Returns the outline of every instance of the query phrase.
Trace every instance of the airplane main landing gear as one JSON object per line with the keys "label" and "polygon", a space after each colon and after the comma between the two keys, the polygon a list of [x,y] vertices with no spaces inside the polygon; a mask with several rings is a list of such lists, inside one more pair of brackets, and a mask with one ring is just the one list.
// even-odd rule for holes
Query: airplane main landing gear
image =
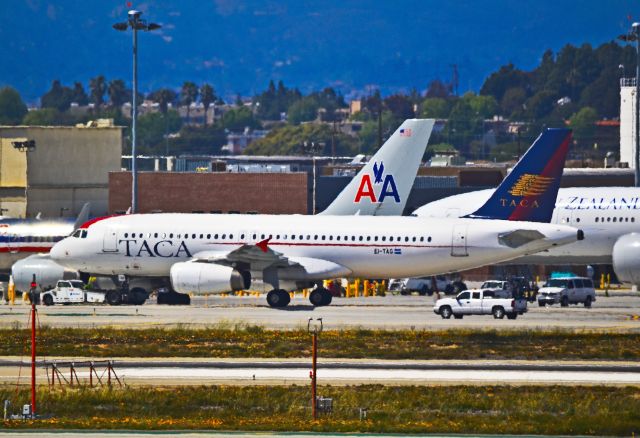
{"label": "airplane main landing gear", "polygon": [[330,304],[332,300],[332,295],[327,289],[318,287],[312,291],[309,296],[309,299],[312,305],[317,306],[325,306]]}
{"label": "airplane main landing gear", "polygon": [[274,289],[267,294],[267,300],[268,304],[272,307],[279,308],[284,307],[288,305],[290,301],[290,295],[285,290],[279,289]]}

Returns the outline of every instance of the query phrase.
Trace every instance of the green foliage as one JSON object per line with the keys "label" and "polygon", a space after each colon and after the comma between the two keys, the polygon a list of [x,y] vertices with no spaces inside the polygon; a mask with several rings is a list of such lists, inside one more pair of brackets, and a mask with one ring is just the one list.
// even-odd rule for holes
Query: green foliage
{"label": "green foliage", "polygon": [[177,92],[167,88],[163,88],[152,92],[148,95],[149,99],[159,104],[160,112],[166,115],[168,110],[168,105],[176,102],[177,96]]}
{"label": "green foliage", "polygon": [[54,108],[62,112],[68,110],[73,100],[74,91],[67,86],[62,86],[59,80],[54,80],[49,91],[44,94],[41,98],[41,108]]}
{"label": "green foliage", "polygon": [[[361,144],[360,153],[371,154],[375,153],[380,146],[378,136],[379,123],[377,116],[365,122],[359,134]],[[400,120],[393,115],[390,111],[383,111],[382,116],[382,143],[399,127],[403,120]]]}
{"label": "green foliage", "polygon": [[288,110],[287,114],[289,123],[294,125],[298,125],[302,122],[316,120],[320,105],[316,98],[309,96],[305,96],[291,105]]}
{"label": "green foliage", "polygon": [[119,108],[127,101],[128,97],[128,92],[125,85],[124,81],[120,79],[110,81],[108,87],[108,93],[110,101],[111,106]]}
{"label": "green foliage", "polygon": [[41,108],[43,109],[34,110],[27,113],[23,120],[23,124],[31,126],[71,126],[84,121],[84,117],[77,117],[67,112],[62,112],[55,108]]}
{"label": "green foliage", "polygon": [[81,106],[84,106],[88,104],[89,100],[83,86],[81,82],[75,82],[74,87],[72,91],[72,102],[74,102]]}
{"label": "green foliage", "polygon": [[23,101],[18,91],[10,87],[2,87],[0,90],[0,125],[17,125],[21,123],[28,111],[27,107]]}
{"label": "green foliage", "polygon": [[97,107],[103,105],[104,101],[104,96],[107,90],[106,80],[105,80],[104,76],[100,75],[91,79],[89,84],[90,94],[90,101]]}
{"label": "green foliage", "polygon": [[165,153],[167,143],[165,138],[168,134],[178,132],[182,124],[179,114],[174,109],[164,114],[160,112],[153,112],[142,115],[138,119],[137,127],[138,153],[143,154]]}
{"label": "green foliage", "polygon": [[207,115],[209,108],[210,104],[214,103],[217,99],[214,88],[206,83],[201,86],[200,91],[200,98],[204,108],[204,124],[207,125]]}
{"label": "green foliage", "polygon": [[438,119],[448,118],[452,107],[451,102],[453,101],[442,98],[425,98],[422,102],[420,108],[420,113],[421,117],[426,118],[440,118]]}
{"label": "green foliage", "polygon": [[[304,145],[306,141],[307,144],[315,143],[320,149],[314,154],[321,155],[331,155],[332,130],[332,126],[327,124],[305,124],[297,126],[287,125],[274,129],[265,137],[255,141],[250,144],[244,152],[248,155],[305,155]],[[336,148],[337,155],[355,155],[358,150],[358,141],[354,138],[338,132],[333,135]]]}
{"label": "green foliage", "polygon": [[203,127],[185,126],[180,130],[178,137],[171,138],[169,142],[169,152],[176,155],[185,154],[208,154],[216,155],[221,153],[221,148],[226,142],[226,133],[223,129],[215,125]]}
{"label": "green foliage", "polygon": [[281,114],[286,112],[291,105],[302,97],[301,93],[296,89],[287,89],[284,85],[282,81],[278,81],[277,89],[273,81],[270,82],[267,90],[255,97],[255,103],[257,107],[257,115],[260,120],[271,120],[275,121],[281,119]]}
{"label": "green foliage", "polygon": [[232,131],[243,131],[246,127],[254,129],[260,127],[259,122],[255,119],[252,110],[245,106],[241,106],[230,110],[223,114],[222,123],[225,129]]}
{"label": "green foliage", "polygon": [[573,130],[573,137],[579,144],[583,144],[587,141],[592,139],[595,132],[595,122],[599,119],[595,109],[590,107],[584,107],[571,117],[570,122],[570,126]]}

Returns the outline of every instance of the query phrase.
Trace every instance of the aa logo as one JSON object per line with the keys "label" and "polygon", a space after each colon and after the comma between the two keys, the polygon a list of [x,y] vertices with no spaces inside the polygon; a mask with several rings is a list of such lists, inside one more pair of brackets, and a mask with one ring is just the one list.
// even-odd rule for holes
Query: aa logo
{"label": "aa logo", "polygon": [[[366,174],[362,176],[355,198],[354,202],[359,203],[363,198],[367,198],[373,203],[383,203],[387,196],[393,197],[393,198],[396,203],[400,203],[400,199],[393,175],[384,175],[384,165],[382,161],[380,163],[374,162],[373,171],[374,181],[372,183],[370,174]],[[377,195],[374,187],[380,187]]]}

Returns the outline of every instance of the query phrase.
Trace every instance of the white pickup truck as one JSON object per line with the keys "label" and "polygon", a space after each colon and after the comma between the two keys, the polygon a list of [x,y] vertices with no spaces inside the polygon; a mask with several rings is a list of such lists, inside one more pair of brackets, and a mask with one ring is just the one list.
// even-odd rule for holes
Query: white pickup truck
{"label": "white pickup truck", "polygon": [[519,314],[524,314],[527,310],[527,303],[525,299],[503,298],[496,298],[494,292],[489,290],[472,289],[461,292],[454,298],[444,298],[437,301],[434,307],[434,312],[445,319],[449,319],[452,315],[457,319],[462,319],[464,315],[487,315],[491,314],[497,319],[502,319],[506,315],[508,319],[516,319]]}
{"label": "white pickup truck", "polygon": [[105,299],[105,293],[87,291],[83,290],[84,284],[81,280],[61,280],[57,282],[56,287],[41,294],[41,299],[44,304],[48,306],[56,304],[67,304],[91,302],[92,303],[102,303]]}

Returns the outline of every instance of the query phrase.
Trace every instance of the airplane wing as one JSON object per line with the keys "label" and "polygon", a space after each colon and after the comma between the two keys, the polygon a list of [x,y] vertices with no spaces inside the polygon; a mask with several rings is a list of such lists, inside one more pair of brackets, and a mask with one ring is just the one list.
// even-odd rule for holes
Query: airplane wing
{"label": "airplane wing", "polygon": [[233,267],[238,267],[254,272],[258,272],[273,268],[284,271],[281,277],[289,279],[319,279],[332,278],[350,275],[352,271],[344,266],[325,260],[306,257],[289,257],[268,247],[268,240],[254,245],[245,244],[229,252],[209,251],[204,251],[194,254],[191,262],[210,263]]}

